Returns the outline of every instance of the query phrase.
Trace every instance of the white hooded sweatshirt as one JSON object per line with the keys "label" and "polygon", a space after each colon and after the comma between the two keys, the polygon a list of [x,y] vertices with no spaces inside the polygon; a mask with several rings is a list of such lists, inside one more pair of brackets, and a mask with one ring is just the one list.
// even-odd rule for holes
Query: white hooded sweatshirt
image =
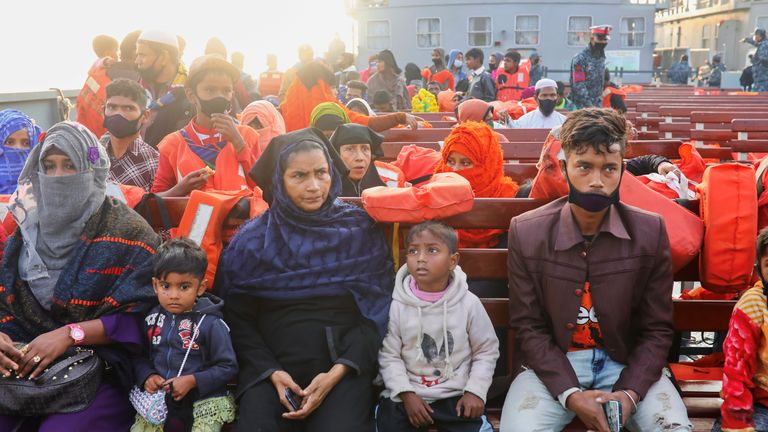
{"label": "white hooded sweatshirt", "polygon": [[[380,372],[385,386],[382,396],[400,402],[399,393],[412,391],[428,402],[460,396],[469,391],[485,401],[499,355],[499,344],[491,321],[478,297],[469,292],[465,273],[457,266],[444,296],[434,303],[421,300],[414,295],[410,287],[412,277],[404,264],[397,273],[387,334],[379,353]],[[447,338],[449,354],[446,358],[445,342]]]}

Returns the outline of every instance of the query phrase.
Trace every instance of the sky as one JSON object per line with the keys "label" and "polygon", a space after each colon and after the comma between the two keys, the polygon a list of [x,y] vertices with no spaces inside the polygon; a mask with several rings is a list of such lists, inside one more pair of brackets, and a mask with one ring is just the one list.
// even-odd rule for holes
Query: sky
{"label": "sky", "polygon": [[344,0],[285,0],[281,1],[247,0],[180,1],[176,0],[130,0],[126,1],[104,0],[27,0],[23,1],[2,1],[3,22],[0,26],[0,53],[3,59],[0,68],[0,93],[45,90],[51,87],[73,89],[82,87],[89,67],[96,59],[91,47],[92,38],[99,34],[108,34],[120,40],[130,31],[142,29],[160,29],[183,36],[188,43],[183,59],[188,66],[195,57],[202,55],[206,41],[214,35],[223,41],[229,52],[239,51],[245,54],[245,71],[255,75],[266,69],[266,53],[277,53],[280,68],[284,70],[297,61],[297,47],[303,43],[310,43],[319,57],[337,33],[345,43],[348,51],[352,51],[354,40],[354,21],[346,14]]}

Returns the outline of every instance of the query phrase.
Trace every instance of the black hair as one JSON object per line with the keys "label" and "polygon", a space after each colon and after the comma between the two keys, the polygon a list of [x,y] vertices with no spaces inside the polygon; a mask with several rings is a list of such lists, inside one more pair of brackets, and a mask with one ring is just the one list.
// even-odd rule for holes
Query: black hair
{"label": "black hair", "polygon": [[285,159],[281,159],[280,169],[284,172],[287,168],[288,162],[291,156],[298,153],[309,152],[317,150],[321,151],[325,155],[325,147],[321,144],[315,141],[305,140],[300,141],[291,148],[289,153],[286,155]]}
{"label": "black hair", "polygon": [[456,231],[451,227],[441,222],[435,221],[426,221],[414,226],[410,229],[406,238],[406,244],[410,244],[416,236],[424,232],[429,232],[440,240],[448,248],[450,255],[457,252],[458,237]]}
{"label": "black hair", "polygon": [[93,38],[92,47],[95,54],[100,58],[105,57],[110,51],[117,52],[119,46],[118,42],[114,37],[107,35],[99,35]]}
{"label": "black hair", "polygon": [[120,79],[116,79],[106,86],[106,99],[116,96],[121,96],[129,98],[139,106],[140,110],[144,111],[147,107],[147,94],[145,89],[135,81],[128,79],[122,78]]}
{"label": "black hair", "polygon": [[768,254],[768,228],[763,228],[759,233],[756,239],[756,245],[757,257],[758,267],[762,258]]}
{"label": "black hair", "polygon": [[127,34],[123,39],[120,44],[120,60],[121,62],[133,64],[135,60],[136,54],[136,43],[142,32],[141,30],[136,30]]}
{"label": "black hair", "polygon": [[373,103],[374,105],[391,103],[392,102],[392,98],[389,92],[388,92],[384,90],[379,90],[374,94],[373,99]]}
{"label": "black hair", "polygon": [[627,121],[616,111],[612,109],[592,108],[586,108],[572,112],[560,128],[560,138],[562,149],[567,156],[571,153],[581,154],[590,147],[600,154],[611,152],[610,147],[614,144],[619,144],[620,148],[619,152],[623,156],[626,149],[627,137],[631,130],[627,125]]}
{"label": "black hair", "polygon": [[357,80],[351,80],[347,82],[347,87],[361,90],[363,92],[367,91],[368,88],[366,84],[361,81]]}
{"label": "black hair", "polygon": [[684,54],[683,56],[682,54],[681,61],[688,61],[689,59],[688,55]]}
{"label": "black hair", "polygon": [[484,55],[483,51],[478,48],[471,48],[471,49],[467,51],[464,55],[465,58],[472,58],[476,59],[482,64],[484,60]]}
{"label": "black hair", "polygon": [[390,50],[386,49],[380,52],[377,56],[378,60],[384,63],[390,68],[391,68],[396,75],[401,75],[402,71],[398,66],[395,58],[393,53]]}
{"label": "black hair", "polygon": [[556,81],[557,87],[557,94],[562,97],[564,96],[565,87],[565,83],[562,81]]}
{"label": "black hair", "polygon": [[198,245],[188,238],[174,238],[163,243],[157,250],[153,258],[153,277],[161,279],[171,273],[186,274],[191,274],[197,279],[202,280],[205,276],[208,265],[208,258],[206,254]]}
{"label": "black hair", "polygon": [[414,63],[407,63],[405,66],[405,74],[406,84],[410,83],[410,81],[417,80],[422,80],[421,73],[421,69]]}
{"label": "black hair", "polygon": [[507,51],[504,55],[504,59],[509,59],[518,63],[521,61],[521,55],[519,52],[515,51]]}

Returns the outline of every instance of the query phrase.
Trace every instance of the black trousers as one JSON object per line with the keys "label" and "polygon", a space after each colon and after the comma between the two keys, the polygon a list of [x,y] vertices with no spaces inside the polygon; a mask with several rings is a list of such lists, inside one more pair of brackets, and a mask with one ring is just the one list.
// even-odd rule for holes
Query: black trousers
{"label": "black trousers", "polygon": [[329,393],[321,405],[303,421],[282,419],[282,414],[288,410],[280,403],[276,390],[270,381],[266,380],[245,391],[239,400],[238,408],[239,416],[234,428],[235,432],[369,432],[375,431],[373,415],[374,399],[371,384],[373,378],[369,375],[356,375],[351,372],[346,375]]}
{"label": "black trousers", "polygon": [[[457,417],[456,412],[456,406],[460,398],[460,396],[436,401],[430,404],[434,412],[431,415],[439,432],[492,432],[492,427],[483,416],[479,418],[473,418]],[[387,398],[381,398],[376,414],[377,432],[427,432],[429,427],[416,428],[410,423],[403,403],[399,403]]]}

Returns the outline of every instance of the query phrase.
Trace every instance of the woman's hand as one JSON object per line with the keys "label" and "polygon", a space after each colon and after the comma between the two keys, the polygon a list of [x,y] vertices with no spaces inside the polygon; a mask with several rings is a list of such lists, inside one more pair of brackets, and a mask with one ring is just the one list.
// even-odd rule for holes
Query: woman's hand
{"label": "woman's hand", "polygon": [[165,381],[166,380],[157,374],[151,374],[145,381],[144,386],[144,390],[149,393],[153,394],[162,389]]}
{"label": "woman's hand", "polygon": [[285,391],[288,387],[298,397],[303,397],[304,395],[300,386],[296,384],[290,375],[284,371],[276,371],[271,374],[270,379],[278,394],[279,399],[281,403],[289,412],[293,412],[295,410],[285,397]]}
{"label": "woman's hand", "polygon": [[17,371],[19,368],[19,363],[22,359],[23,353],[17,349],[9,336],[3,333],[0,333],[0,372],[5,377],[9,377],[12,371]]}
{"label": "woman's hand", "polygon": [[307,388],[302,391],[303,399],[300,410],[282,414],[284,418],[295,420],[304,419],[320,406],[328,394],[343,377],[347,373],[348,367],[341,364],[335,364],[329,372],[319,374],[315,377]]}
{"label": "woman's hand", "polygon": [[70,330],[67,326],[40,335],[27,345],[21,349],[24,354],[20,364],[20,368],[19,377],[29,376],[29,380],[40,376],[49,365],[66,352],[66,350],[74,344],[74,340],[70,336]]}

